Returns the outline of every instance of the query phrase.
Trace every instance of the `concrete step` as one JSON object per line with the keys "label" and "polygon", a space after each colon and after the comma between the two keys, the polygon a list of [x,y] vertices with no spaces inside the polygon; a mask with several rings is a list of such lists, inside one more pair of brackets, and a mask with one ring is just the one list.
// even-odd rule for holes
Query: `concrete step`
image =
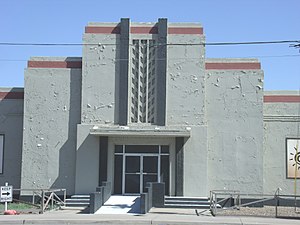
{"label": "concrete step", "polygon": [[185,208],[200,209],[209,209],[209,205],[195,204],[165,204],[165,207],[168,208]]}
{"label": "concrete step", "polygon": [[89,206],[90,198],[90,196],[88,195],[74,195],[72,196],[71,197],[71,198],[65,200],[65,206],[68,208],[85,207]]}
{"label": "concrete step", "polygon": [[165,200],[165,203],[168,204],[188,204],[195,205],[199,204],[204,205],[209,205],[211,204],[207,201],[190,201],[174,200]]}
{"label": "concrete step", "polygon": [[72,194],[71,199],[89,199],[90,197],[90,195],[73,195]]}
{"label": "concrete step", "polygon": [[81,211],[87,208],[86,206],[79,206],[77,207],[73,206],[75,207],[69,206],[63,206],[59,208],[62,210],[78,210],[76,211],[81,210]]}
{"label": "concrete step", "polygon": [[172,197],[166,196],[165,199],[168,200],[185,201],[198,201],[196,202],[200,201],[198,202],[202,201],[200,202],[205,201],[209,201],[209,198],[207,197],[184,197],[178,196],[180,197],[174,196]]}
{"label": "concrete step", "polygon": [[73,198],[69,199],[64,200],[68,203],[71,203],[74,202],[72,203],[77,202],[84,202],[89,203],[90,199],[78,199]]}
{"label": "concrete step", "polygon": [[209,198],[205,197],[176,197],[178,196],[170,197],[166,196],[165,199],[165,207],[168,208],[186,208],[205,209],[209,209],[210,207],[210,205]]}
{"label": "concrete step", "polygon": [[[138,196],[124,196],[112,195],[104,204],[95,214],[139,214],[140,212],[140,197]],[[121,222],[118,224],[126,224],[128,223],[124,220],[123,223]],[[111,223],[106,223],[109,224]]]}
{"label": "concrete step", "polygon": [[89,206],[89,203],[83,202],[66,202],[65,206],[68,207],[85,207]]}

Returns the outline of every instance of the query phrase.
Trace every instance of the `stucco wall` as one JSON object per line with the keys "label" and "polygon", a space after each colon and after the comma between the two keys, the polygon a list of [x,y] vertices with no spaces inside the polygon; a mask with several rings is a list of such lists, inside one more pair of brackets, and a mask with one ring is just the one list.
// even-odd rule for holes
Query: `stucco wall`
{"label": "stucco wall", "polygon": [[89,193],[94,192],[99,185],[99,142],[100,140],[98,136],[94,136],[89,134],[92,127],[91,125],[83,125],[79,124],[77,127],[77,138],[76,161],[76,171],[75,194],[85,194]]}
{"label": "stucco wall", "polygon": [[[117,120],[115,112],[117,110],[116,97],[118,94],[118,88],[116,88],[117,83],[115,82],[118,77],[118,68],[120,60],[119,53],[119,34],[95,34],[85,33],[83,36],[83,43],[89,45],[83,46],[83,56],[82,79],[82,102],[81,123],[92,124],[94,123],[99,124],[113,124],[115,120]],[[96,26],[103,23],[89,23],[89,26]],[[110,24],[115,26],[117,24]]]}
{"label": "stucco wall", "polygon": [[[294,179],[287,179],[287,173],[286,175],[287,165],[286,160],[288,156],[286,152],[286,138],[299,138],[299,132],[300,120],[299,118],[300,106],[299,102],[265,102],[264,105],[264,192],[266,193],[273,194],[277,188],[281,188],[281,194],[294,194]],[[272,92],[267,92],[266,95],[298,95],[298,92],[291,92],[276,91]],[[298,192],[299,194],[299,179],[297,182]]]}
{"label": "stucco wall", "polygon": [[[263,72],[260,70],[236,70],[207,70],[206,83],[208,134],[208,189],[211,190],[229,189],[238,190],[244,193],[263,193],[263,93]],[[247,60],[239,59],[226,61],[244,62]]]}
{"label": "stucco wall", "polygon": [[[205,39],[204,34],[169,34],[167,40],[168,44],[167,51],[167,66],[166,123],[169,126],[179,125],[191,129],[191,137],[185,139],[184,148],[183,181],[183,194],[186,196],[201,196],[206,195],[207,191],[207,131],[205,113],[205,59],[204,61],[205,50],[203,46],[199,45],[175,45],[184,43],[195,44],[204,43]],[[180,28],[181,26],[201,29],[201,24],[170,24],[169,27],[173,27]]]}
{"label": "stucco wall", "polygon": [[186,140],[184,147],[184,175],[183,179],[184,181],[184,185],[183,192],[184,196],[207,196],[208,191],[207,186],[207,181],[208,183],[207,176],[208,171],[207,164],[207,126],[192,126],[191,133],[191,137]]}
{"label": "stucco wall", "polygon": [[[76,132],[76,124],[80,122],[81,74],[81,69],[57,68],[27,68],[25,72],[24,134],[23,144],[22,177],[21,188],[67,188],[68,194],[74,194],[75,174]],[[62,58],[45,58],[33,59],[30,60],[64,61],[68,59]]]}
{"label": "stucco wall", "polygon": [[183,44],[181,43],[198,44],[204,42],[204,36],[199,34],[196,35],[172,34],[168,36],[168,43],[170,44],[167,49],[167,87],[166,116],[167,118],[166,125],[176,125],[180,124],[187,125],[202,125],[205,120],[205,76],[204,59],[205,51],[203,46],[197,45],[170,45],[173,44]]}
{"label": "stucco wall", "polygon": [[[4,136],[4,142],[3,165],[3,172],[0,176],[0,184],[3,185],[7,182],[15,188],[20,188],[21,176],[21,165],[22,147],[23,125],[23,98],[16,99],[10,98],[0,98],[0,134]],[[0,88],[0,92],[10,93],[19,92],[23,92],[23,88]]]}

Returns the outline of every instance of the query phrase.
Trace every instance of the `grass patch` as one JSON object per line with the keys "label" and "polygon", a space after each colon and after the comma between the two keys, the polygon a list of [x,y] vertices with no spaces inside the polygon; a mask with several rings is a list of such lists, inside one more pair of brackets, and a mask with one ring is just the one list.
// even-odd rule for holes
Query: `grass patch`
{"label": "grass patch", "polygon": [[[8,210],[17,210],[15,211],[26,210],[37,209],[37,207],[30,204],[23,203],[13,202],[12,203],[8,203]],[[4,211],[5,207],[4,203],[1,203],[0,207],[0,211]]]}

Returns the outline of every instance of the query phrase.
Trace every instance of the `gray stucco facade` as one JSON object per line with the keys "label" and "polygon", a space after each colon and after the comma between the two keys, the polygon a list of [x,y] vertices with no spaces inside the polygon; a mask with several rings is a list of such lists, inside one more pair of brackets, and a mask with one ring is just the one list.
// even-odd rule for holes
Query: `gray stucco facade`
{"label": "gray stucco facade", "polygon": [[[208,182],[210,189],[216,189],[239,190],[243,193],[253,192],[254,193],[263,193],[263,92],[262,88],[263,72],[260,70],[209,70],[207,73],[206,85],[207,95],[207,114],[208,136],[207,140],[208,148]],[[208,60],[208,62],[220,62],[220,60]],[[240,59],[233,62],[245,62]]]}
{"label": "gray stucco facade", "polygon": [[[28,67],[25,72],[25,85],[24,96],[24,124],[23,143],[22,158],[23,162],[21,175],[22,179],[21,186],[23,188],[65,187],[73,194],[74,190],[76,151],[76,127],[80,120],[81,68],[32,68]],[[82,59],[70,58],[51,58],[51,62],[62,61],[75,62]],[[39,60],[44,61],[48,58],[35,58],[30,61]]]}
{"label": "gray stucco facade", "polygon": [[11,184],[17,187],[20,187],[21,181],[21,173],[22,145],[23,123],[23,88],[0,88],[0,132],[2,143],[0,143],[2,148],[0,153],[1,155],[1,168],[0,181],[2,186],[7,180]]}
{"label": "gray stucco facade", "polygon": [[[207,196],[210,190],[220,189],[239,190],[243,193],[273,193],[280,186],[286,194],[293,194],[294,180],[286,177],[286,138],[299,138],[299,110],[300,98],[297,92],[264,92],[263,87],[264,74],[259,61],[255,59],[206,59],[205,54],[203,27],[196,23],[170,23],[165,19],[159,19],[157,23],[132,23],[127,19],[121,19],[120,23],[88,23],[83,36],[83,57],[31,57],[25,72],[25,88],[20,90],[1,89],[0,114],[0,134],[5,136],[4,155],[4,170],[0,178],[2,184],[6,181],[21,189],[44,188],[67,188],[67,195],[92,193],[104,180],[112,183],[113,194],[130,194],[143,192],[146,181],[165,182],[167,195],[190,196]],[[12,94],[17,92],[25,93],[22,97]]]}
{"label": "gray stucco facade", "polygon": [[[299,96],[299,91],[283,91],[279,92],[274,91],[272,92],[266,92],[270,100],[264,104],[264,166],[263,164],[264,172],[264,193],[272,193],[272,187],[277,186],[282,189],[283,193],[295,193],[295,179],[287,178],[287,172],[288,168],[287,162],[296,157],[292,153],[288,153],[285,151],[288,138],[289,139],[294,139],[299,140],[300,116],[300,103],[296,101],[290,96]],[[272,99],[280,94],[283,99],[277,102],[272,101]],[[295,164],[296,164],[299,178],[299,157]],[[299,189],[299,180],[296,184],[297,189]],[[288,99],[288,101],[284,101],[284,99]]]}

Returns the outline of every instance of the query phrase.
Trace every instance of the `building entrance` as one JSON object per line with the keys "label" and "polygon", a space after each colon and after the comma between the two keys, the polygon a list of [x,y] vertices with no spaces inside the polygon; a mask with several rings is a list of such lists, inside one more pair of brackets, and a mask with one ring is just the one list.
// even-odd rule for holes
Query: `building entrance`
{"label": "building entrance", "polygon": [[148,182],[164,182],[166,187],[166,193],[170,192],[169,191],[169,146],[151,145],[116,145],[115,148],[114,176],[114,194],[138,194],[146,192],[147,190],[146,186]]}
{"label": "building entrance", "polygon": [[141,193],[146,192],[146,182],[159,182],[159,174],[160,162],[158,161],[159,155],[149,155],[143,154],[137,155],[125,154],[125,169],[123,172],[123,178],[124,180],[123,185],[124,185],[123,189],[123,193],[126,194],[137,193]]}

